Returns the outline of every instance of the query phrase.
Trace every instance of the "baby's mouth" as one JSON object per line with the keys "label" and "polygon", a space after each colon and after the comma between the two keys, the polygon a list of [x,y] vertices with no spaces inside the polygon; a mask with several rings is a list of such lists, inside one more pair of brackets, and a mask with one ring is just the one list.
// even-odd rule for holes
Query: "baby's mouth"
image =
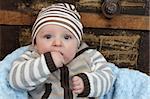
{"label": "baby's mouth", "polygon": [[60,51],[54,50],[51,52],[57,52],[61,54],[63,57],[63,53]]}

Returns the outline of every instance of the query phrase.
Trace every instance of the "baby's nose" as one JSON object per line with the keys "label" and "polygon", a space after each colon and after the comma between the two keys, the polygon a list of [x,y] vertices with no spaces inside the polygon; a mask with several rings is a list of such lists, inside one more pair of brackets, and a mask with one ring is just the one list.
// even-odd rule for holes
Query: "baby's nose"
{"label": "baby's nose", "polygon": [[57,39],[53,40],[53,41],[52,45],[55,46],[59,47],[62,46],[62,41],[60,39]]}

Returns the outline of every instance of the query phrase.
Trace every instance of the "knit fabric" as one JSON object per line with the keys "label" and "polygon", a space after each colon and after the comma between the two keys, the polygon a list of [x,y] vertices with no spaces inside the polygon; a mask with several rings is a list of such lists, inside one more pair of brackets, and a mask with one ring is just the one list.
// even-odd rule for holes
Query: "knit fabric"
{"label": "knit fabric", "polygon": [[74,5],[69,4],[65,3],[56,3],[58,4],[53,4],[50,6],[46,8],[44,8],[40,11],[38,16],[33,26],[32,31],[32,44],[34,44],[34,39],[35,39],[37,34],[42,27],[46,25],[53,24],[58,25],[64,27],[70,31],[75,36],[79,43],[80,43],[80,42],[82,38],[83,31],[83,27],[80,21],[80,16],[76,9]]}
{"label": "knit fabric", "polygon": [[[113,88],[104,96],[98,98],[100,99],[150,99],[150,77],[143,73],[138,71],[132,70],[126,68],[122,69],[123,68],[118,68],[118,67],[112,64],[110,65],[109,65],[112,69],[114,74],[116,77],[114,84],[113,82]],[[1,65],[0,72],[0,99],[28,99],[27,94],[28,93],[24,90],[16,90],[11,87],[9,83],[7,78],[8,76],[8,72],[9,72],[11,67],[12,61],[16,60],[21,54],[28,49],[28,46],[24,47],[19,48],[10,54],[9,54],[1,61],[0,62],[0,67]],[[57,98],[52,98],[55,99]],[[99,87],[98,85],[97,87]]]}
{"label": "knit fabric", "polygon": [[[65,97],[65,90],[63,90],[67,87],[60,86],[66,84],[64,83],[61,84],[62,81],[67,81],[71,82],[71,78],[75,75],[77,75],[81,77],[84,83],[84,90],[80,95],[79,93],[80,98],[76,96],[78,95],[77,94],[73,94],[73,99],[84,99],[88,97],[95,97],[102,96],[106,93],[108,92],[112,85],[113,76],[111,70],[108,66],[109,64],[99,52],[93,49],[89,49],[84,52],[75,58],[68,64],[67,65],[69,72],[69,80],[64,80],[60,78],[66,78],[61,76],[62,74],[63,73],[59,70],[61,69],[55,70],[56,69],[51,70],[51,66],[53,65],[52,63],[48,63],[47,59],[51,61],[50,57],[47,57],[48,53],[43,55],[43,54],[38,56],[35,51],[30,48],[28,50],[17,59],[13,63],[12,69],[10,70],[9,77],[9,82],[12,87],[16,89],[24,89],[28,90],[33,99],[41,99],[41,98],[45,92],[46,92],[44,88],[45,88],[44,83],[51,84],[52,84],[51,92],[49,96],[49,99],[69,99]],[[85,44],[81,43],[81,47],[79,49],[85,48],[86,46]],[[70,85],[69,90],[71,87]],[[65,70],[64,73],[66,73]]]}

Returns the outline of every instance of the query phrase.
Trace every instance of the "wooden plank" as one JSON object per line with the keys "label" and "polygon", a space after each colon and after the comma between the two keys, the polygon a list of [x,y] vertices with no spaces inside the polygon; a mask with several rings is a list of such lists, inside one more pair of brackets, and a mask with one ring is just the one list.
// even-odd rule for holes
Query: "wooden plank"
{"label": "wooden plank", "polygon": [[[101,4],[102,4],[101,0],[94,0],[96,1],[88,0],[90,1],[86,0],[80,0],[78,4],[79,5],[83,7],[87,6],[85,7],[91,7],[96,8],[94,7],[98,8],[101,8]],[[119,2],[120,6],[123,7],[144,7],[145,6],[145,2],[144,1],[142,2],[143,1],[139,2],[135,2],[131,1],[133,2],[130,1],[130,2],[126,0],[123,0]]]}
{"label": "wooden plank", "polygon": [[[106,19],[102,14],[94,13],[89,13],[81,12],[81,20],[84,26],[85,27],[98,28],[102,28],[119,29],[125,29],[142,30],[150,30],[149,21],[150,21],[150,17],[148,16],[143,16],[129,15],[125,15],[121,14],[117,15],[112,19]],[[10,11],[0,10],[0,24],[11,25],[32,25],[33,21],[34,23],[35,18],[29,14],[21,13],[22,12]]]}
{"label": "wooden plank", "polygon": [[15,11],[4,10],[0,10],[0,24],[11,25],[28,25],[32,24],[33,20],[32,16],[26,13],[19,12]]}
{"label": "wooden plank", "polygon": [[100,28],[104,28],[119,29],[126,29],[141,30],[150,30],[149,21],[150,23],[150,17],[148,16],[144,16],[128,15],[117,15],[112,19],[106,19],[102,14],[92,13],[80,13],[82,17],[82,22],[84,25],[84,27]]}

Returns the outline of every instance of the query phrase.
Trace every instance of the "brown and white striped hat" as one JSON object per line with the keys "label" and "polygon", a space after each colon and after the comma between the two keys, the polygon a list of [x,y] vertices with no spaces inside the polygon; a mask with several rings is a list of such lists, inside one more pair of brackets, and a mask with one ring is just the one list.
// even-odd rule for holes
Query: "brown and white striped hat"
{"label": "brown and white striped hat", "polygon": [[58,4],[53,4],[50,6],[46,8],[44,8],[40,11],[36,20],[32,28],[32,44],[36,43],[34,41],[38,32],[42,27],[46,25],[51,24],[59,25],[64,27],[73,33],[73,34],[77,39],[79,42],[79,44],[82,39],[83,29],[82,23],[80,21],[80,16],[76,9],[74,5],[66,3],[56,3]]}

